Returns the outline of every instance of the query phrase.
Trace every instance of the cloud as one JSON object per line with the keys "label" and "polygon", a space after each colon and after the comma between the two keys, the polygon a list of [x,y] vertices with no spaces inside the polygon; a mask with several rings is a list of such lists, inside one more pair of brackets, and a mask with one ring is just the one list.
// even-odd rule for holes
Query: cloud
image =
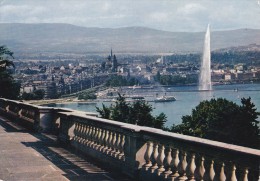
{"label": "cloud", "polygon": [[169,21],[170,17],[168,13],[164,12],[156,12],[149,14],[149,18],[153,21],[160,22],[165,22]]}
{"label": "cloud", "polygon": [[207,10],[205,7],[200,4],[190,3],[191,4],[186,4],[185,6],[178,8],[177,13],[181,15],[190,15],[198,13],[202,13],[200,12]]}
{"label": "cloud", "polygon": [[92,26],[103,27],[108,27],[113,28],[127,26],[143,26],[171,31],[204,31],[209,22],[215,30],[224,29],[249,28],[260,28],[260,10],[257,0],[217,0],[183,0],[179,1],[165,0],[82,0],[21,0],[10,0],[6,1],[0,0],[0,23],[14,22],[29,23],[67,23],[81,26],[94,27]]}

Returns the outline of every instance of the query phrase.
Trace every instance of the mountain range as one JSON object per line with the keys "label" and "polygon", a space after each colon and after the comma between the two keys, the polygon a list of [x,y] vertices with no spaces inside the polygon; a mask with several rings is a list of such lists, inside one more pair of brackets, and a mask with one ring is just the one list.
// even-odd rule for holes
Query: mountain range
{"label": "mountain range", "polygon": [[[171,32],[158,30],[142,27],[133,27],[117,28],[113,29],[109,28],[103,28],[83,27],[67,24],[31,24],[9,23],[0,23],[0,45],[6,45],[10,50],[15,52],[32,53],[54,52],[55,53],[100,53],[109,52],[112,47],[115,52],[122,53],[185,53],[202,52],[205,32]],[[243,46],[251,44],[260,44],[260,29],[236,29],[238,30],[216,31],[211,32],[211,46],[212,50],[223,49],[223,48],[232,47]]]}

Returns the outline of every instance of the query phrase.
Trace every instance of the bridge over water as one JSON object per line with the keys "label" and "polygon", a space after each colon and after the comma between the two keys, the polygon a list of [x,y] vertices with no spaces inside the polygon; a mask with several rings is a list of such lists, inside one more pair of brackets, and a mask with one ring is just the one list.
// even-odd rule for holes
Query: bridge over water
{"label": "bridge over water", "polygon": [[144,127],[98,118],[95,114],[91,113],[81,112],[68,109],[52,108],[32,105],[16,101],[4,99],[0,99],[0,180],[150,180],[221,180],[244,180],[259,180],[259,170],[260,152],[259,150],[188,136],[167,132],[152,128]]}

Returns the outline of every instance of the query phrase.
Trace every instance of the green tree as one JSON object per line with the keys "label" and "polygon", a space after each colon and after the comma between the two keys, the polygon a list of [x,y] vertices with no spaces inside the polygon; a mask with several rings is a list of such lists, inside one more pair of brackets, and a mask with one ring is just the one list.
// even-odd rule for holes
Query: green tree
{"label": "green tree", "polygon": [[0,86],[1,84],[0,93],[0,97],[2,97],[10,99],[18,99],[20,91],[20,83],[16,82],[13,78],[9,69],[10,68],[15,67],[13,62],[8,59],[13,58],[13,53],[4,46],[0,46]]}
{"label": "green tree", "polygon": [[151,105],[144,101],[140,100],[135,101],[131,103],[126,102],[125,97],[124,97],[119,94],[119,95],[114,105],[107,107],[103,104],[101,108],[96,107],[97,111],[101,116],[102,118],[111,119],[117,121],[144,126],[152,127],[162,129],[164,128],[164,125],[167,119],[166,114],[162,113],[157,116],[152,116],[152,111],[153,109]]}
{"label": "green tree", "polygon": [[103,103],[102,106],[103,108],[102,109],[98,107],[96,107],[97,112],[100,113],[101,117],[107,119],[111,119],[110,114],[111,116],[111,111],[110,107],[106,107]]}
{"label": "green tree", "polygon": [[160,72],[158,70],[157,73],[155,77],[154,76],[155,81],[160,82],[161,78]]}
{"label": "green tree", "polygon": [[21,99],[28,100],[40,100],[44,98],[44,90],[40,89],[36,90],[31,93],[27,93],[25,92],[24,91],[21,97]]}
{"label": "green tree", "polygon": [[251,98],[245,99],[246,98],[241,99],[242,106],[240,106],[232,102],[222,98],[212,99],[209,101],[202,101],[196,108],[192,110],[192,115],[182,116],[182,123],[171,128],[171,131],[193,136],[200,137],[233,144],[250,147],[259,148],[259,130],[257,118],[259,113],[256,112],[255,105],[251,102]]}
{"label": "green tree", "polygon": [[136,78],[132,77],[128,79],[120,75],[112,75],[106,83],[106,86],[118,87],[121,86],[134,86],[132,85],[138,84],[138,80]]}
{"label": "green tree", "polygon": [[85,100],[92,99],[96,99],[97,97],[94,93],[90,93],[82,92],[84,93],[80,93],[78,96],[78,99],[83,100],[81,99]]}
{"label": "green tree", "polygon": [[40,89],[36,90],[33,92],[36,100],[40,100],[44,98],[45,91],[43,89]]}

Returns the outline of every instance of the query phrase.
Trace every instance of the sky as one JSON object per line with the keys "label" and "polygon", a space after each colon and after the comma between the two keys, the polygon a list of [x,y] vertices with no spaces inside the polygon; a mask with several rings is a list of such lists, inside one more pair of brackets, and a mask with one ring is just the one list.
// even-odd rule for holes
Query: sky
{"label": "sky", "polygon": [[67,23],[75,25],[89,27],[112,28],[116,28],[134,26],[139,26],[152,28],[161,30],[177,32],[190,32],[205,31],[208,23],[210,24],[213,30],[223,30],[245,28],[249,28],[260,29],[260,0],[0,0],[0,23]]}

